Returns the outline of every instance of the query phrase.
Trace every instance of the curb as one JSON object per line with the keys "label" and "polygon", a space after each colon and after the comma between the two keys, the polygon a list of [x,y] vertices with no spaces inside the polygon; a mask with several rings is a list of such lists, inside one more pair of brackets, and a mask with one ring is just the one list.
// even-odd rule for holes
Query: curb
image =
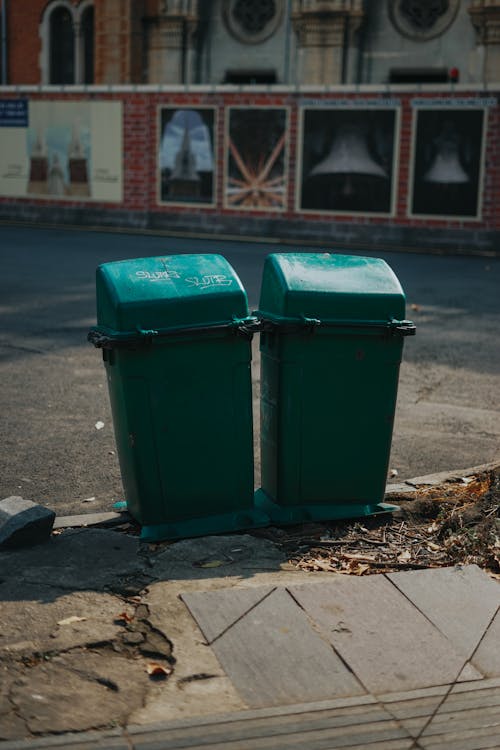
{"label": "curb", "polygon": [[[386,484],[385,498],[392,498],[399,495],[414,495],[421,489],[427,487],[436,487],[443,484],[460,482],[467,484],[467,479],[476,475],[489,471],[500,470],[500,461],[478,465],[464,469],[458,469],[411,478],[403,482]],[[128,512],[108,512],[61,516],[56,517],[53,528],[57,529],[87,527],[98,525],[111,527],[125,523],[130,519]]]}
{"label": "curb", "polygon": [[401,483],[387,484],[385,496],[389,497],[400,494],[410,494],[415,493],[420,489],[427,487],[435,487],[449,483],[456,483],[461,481],[465,484],[469,483],[464,481],[473,476],[484,473],[488,471],[500,470],[500,461],[487,463],[478,465],[464,469],[457,469],[444,472],[440,472],[408,479]]}

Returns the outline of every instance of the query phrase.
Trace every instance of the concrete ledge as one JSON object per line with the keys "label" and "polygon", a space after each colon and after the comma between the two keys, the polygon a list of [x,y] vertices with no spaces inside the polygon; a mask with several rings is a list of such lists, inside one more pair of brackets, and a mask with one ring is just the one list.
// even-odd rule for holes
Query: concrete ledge
{"label": "concrete ledge", "polygon": [[349,222],[336,221],[329,217],[318,220],[307,220],[302,218],[260,217],[244,215],[235,211],[235,215],[221,214],[213,210],[200,210],[196,214],[156,211],[132,211],[121,209],[94,207],[90,204],[80,207],[70,207],[60,203],[48,206],[17,201],[0,203],[0,223],[5,222],[42,226],[62,226],[108,230],[159,233],[234,240],[307,245],[337,246],[347,249],[373,250],[380,246],[387,250],[444,253],[498,257],[500,253],[500,231],[478,228],[468,229],[427,227],[424,220],[421,226],[403,226],[391,224],[391,219],[387,217],[387,223],[360,223],[364,220]]}

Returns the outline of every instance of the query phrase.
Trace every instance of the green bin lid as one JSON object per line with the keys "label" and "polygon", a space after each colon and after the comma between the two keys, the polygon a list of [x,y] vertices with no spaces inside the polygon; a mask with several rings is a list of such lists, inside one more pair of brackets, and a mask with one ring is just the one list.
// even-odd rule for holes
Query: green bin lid
{"label": "green bin lid", "polygon": [[97,319],[98,325],[117,332],[126,332],[141,329],[166,329],[229,322],[235,318],[245,318],[248,314],[247,296],[240,280],[227,260],[220,255],[210,254],[190,254],[153,257],[107,263],[98,267],[96,274],[97,300]]}
{"label": "green bin lid", "polygon": [[268,313],[271,317],[292,318],[304,317],[325,320],[386,321],[405,317],[405,297],[399,281],[390,267],[382,259],[326,253],[285,253],[269,255],[266,259],[262,284],[259,311],[264,317]]}

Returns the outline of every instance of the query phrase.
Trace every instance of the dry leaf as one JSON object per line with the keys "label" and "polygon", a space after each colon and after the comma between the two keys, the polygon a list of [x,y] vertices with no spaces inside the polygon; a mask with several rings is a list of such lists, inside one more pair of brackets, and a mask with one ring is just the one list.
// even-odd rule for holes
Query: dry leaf
{"label": "dry leaf", "polygon": [[428,542],[426,545],[428,550],[433,551],[431,552],[436,552],[441,550],[441,548],[439,545],[432,542]]}
{"label": "dry leaf", "polygon": [[75,616],[73,615],[59,621],[58,622],[57,624],[61,626],[68,625],[79,622],[85,621],[88,619],[85,617]]}
{"label": "dry leaf", "polygon": [[366,563],[376,562],[376,558],[374,556],[359,554],[344,553],[340,553],[341,557],[348,560]]}
{"label": "dry leaf", "polygon": [[212,560],[210,561],[202,562],[196,565],[197,567],[202,568],[215,568],[224,565],[224,561],[218,560]]}
{"label": "dry leaf", "polygon": [[370,566],[368,564],[364,564],[358,563],[353,565],[352,561],[349,565],[349,571],[355,575],[360,576],[370,570]]}
{"label": "dry leaf", "polygon": [[116,617],[117,622],[118,621],[123,621],[127,623],[128,623],[132,622],[134,618],[126,612],[125,611],[121,613]]}
{"label": "dry leaf", "polygon": [[410,561],[412,559],[412,555],[410,551],[408,550],[404,550],[399,556],[398,554],[397,560],[402,563]]}
{"label": "dry leaf", "polygon": [[146,666],[146,670],[149,676],[161,676],[166,677],[172,673],[172,668],[165,666],[157,662],[149,662]]}

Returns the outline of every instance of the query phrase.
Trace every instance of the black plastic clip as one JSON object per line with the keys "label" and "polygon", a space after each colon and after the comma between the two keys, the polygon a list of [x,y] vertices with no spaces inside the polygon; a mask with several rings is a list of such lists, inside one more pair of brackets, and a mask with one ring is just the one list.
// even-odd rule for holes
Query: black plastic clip
{"label": "black plastic clip", "polygon": [[390,324],[390,330],[393,335],[412,336],[416,334],[416,328],[415,324],[411,321],[407,320],[393,320]]}

